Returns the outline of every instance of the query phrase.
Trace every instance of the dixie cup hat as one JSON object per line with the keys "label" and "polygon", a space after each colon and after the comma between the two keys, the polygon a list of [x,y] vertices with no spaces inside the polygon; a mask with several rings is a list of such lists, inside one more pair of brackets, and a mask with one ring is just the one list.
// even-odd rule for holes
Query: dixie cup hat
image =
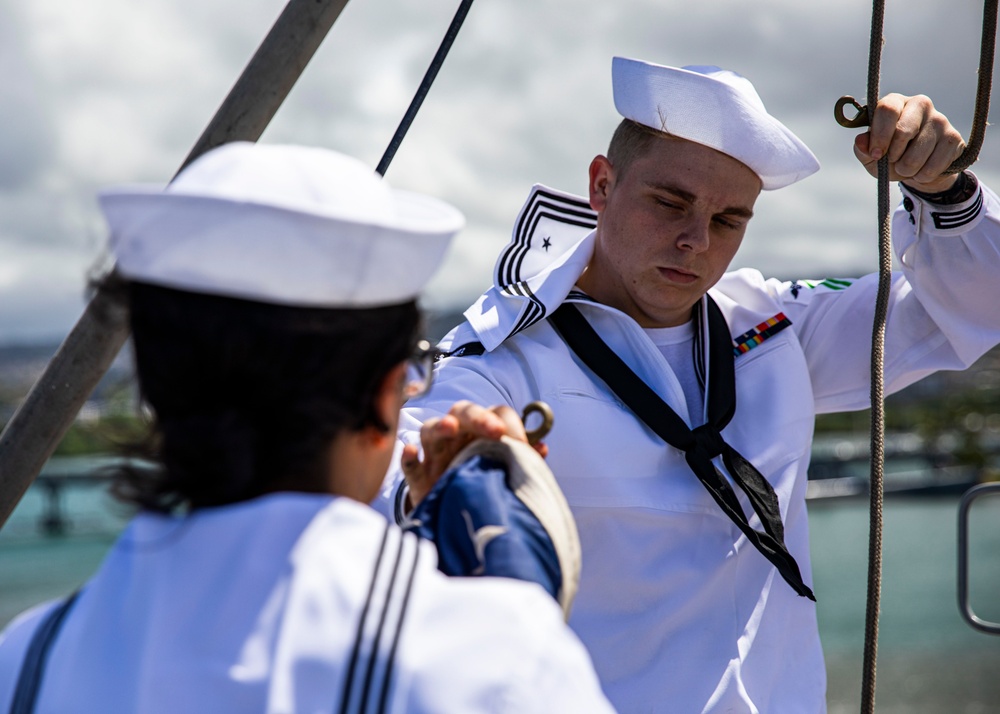
{"label": "dixie cup hat", "polygon": [[613,57],[612,74],[615,107],[622,116],[656,130],[710,147],[742,162],[760,177],[763,189],[770,190],[787,186],[816,172],[820,168],[816,157],[796,135],[768,112],[751,82],[737,73],[714,66],[689,66],[677,68],[620,57]]}
{"label": "dixie cup hat", "polygon": [[458,209],[429,196],[397,190],[360,161],[334,151],[312,147],[234,142],[211,150],[187,166],[168,187],[126,186],[103,192],[98,199],[110,229],[110,245],[118,273],[127,279],[195,292],[304,307],[362,308],[403,303],[415,299],[439,266],[452,237],[465,225]]}

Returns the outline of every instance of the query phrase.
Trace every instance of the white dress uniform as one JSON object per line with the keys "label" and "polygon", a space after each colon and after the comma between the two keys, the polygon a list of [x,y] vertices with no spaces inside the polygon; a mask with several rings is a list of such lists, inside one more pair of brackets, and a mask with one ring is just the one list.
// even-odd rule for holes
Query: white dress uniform
{"label": "white dress uniform", "polygon": [[[677,449],[671,448],[638,420],[583,364],[543,317],[564,301],[574,302],[607,344],[692,427],[703,423],[703,414],[691,413],[674,369],[642,328],[628,316],[571,290],[591,256],[594,234],[585,235],[594,218],[585,201],[537,186],[518,222],[513,241],[497,264],[496,285],[465,313],[468,321],[451,332],[440,347],[454,355],[440,362],[433,391],[404,409],[401,439],[414,441],[421,422],[444,411],[458,398],[519,408],[540,398],[555,410],[548,460],[576,517],[582,543],[582,580],[570,623],[588,648],[610,701],[623,712],[824,712],[825,673],[814,603],[796,594],[713,501]],[[722,436],[769,480],[778,496],[787,546],[811,585],[805,489],[815,413],[865,409],[869,402],[869,347],[877,281],[873,275],[855,281],[785,282],[766,280],[754,269],[728,273],[710,292],[724,315],[734,339],[737,409]],[[903,268],[893,279],[885,364],[887,392],[895,391],[936,370],[965,368],[1000,340],[998,297],[985,295],[1000,273],[1000,201],[982,186],[965,204],[935,207],[905,192],[904,205],[894,215],[894,246]],[[742,493],[738,494],[753,527],[762,527]]]}
{"label": "white dress uniform", "polygon": [[[500,578],[448,578],[437,572],[434,547],[400,531],[364,505],[342,498],[285,492],[180,518],[143,514],[132,520],[93,579],[84,586],[55,640],[37,702],[36,712],[164,712],[295,712],[610,712],[584,648],[564,624],[559,606],[539,586]],[[51,603],[23,614],[0,637],[0,711],[8,711],[28,640]]]}

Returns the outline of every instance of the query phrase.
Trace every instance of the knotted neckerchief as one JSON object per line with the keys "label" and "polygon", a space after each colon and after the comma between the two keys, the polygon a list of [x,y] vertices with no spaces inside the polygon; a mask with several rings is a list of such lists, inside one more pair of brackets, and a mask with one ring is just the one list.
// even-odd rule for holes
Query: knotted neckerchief
{"label": "knotted neckerchief", "polygon": [[[573,303],[563,303],[550,317],[550,321],[568,345],[587,366],[608,385],[643,422],[671,446],[683,451],[688,465],[721,508],[798,594],[816,601],[810,588],[803,583],[798,565],[785,546],[778,500],[773,488],[754,466],[722,439],[721,432],[734,416],[736,405],[735,373],[731,334],[724,317],[713,299],[706,293],[709,366],[706,396],[708,422],[692,430],[601,338]],[[763,525],[764,533],[752,528],[731,486],[711,460],[720,455],[733,480],[745,493]]]}

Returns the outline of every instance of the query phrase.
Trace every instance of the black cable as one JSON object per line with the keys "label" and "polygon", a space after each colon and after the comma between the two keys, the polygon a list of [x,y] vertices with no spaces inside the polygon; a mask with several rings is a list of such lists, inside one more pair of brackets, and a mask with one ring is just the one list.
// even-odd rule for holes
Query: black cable
{"label": "black cable", "polygon": [[376,169],[377,174],[384,175],[422,104],[444,61],[471,7],[473,0],[462,0],[460,5],[417,91]]}

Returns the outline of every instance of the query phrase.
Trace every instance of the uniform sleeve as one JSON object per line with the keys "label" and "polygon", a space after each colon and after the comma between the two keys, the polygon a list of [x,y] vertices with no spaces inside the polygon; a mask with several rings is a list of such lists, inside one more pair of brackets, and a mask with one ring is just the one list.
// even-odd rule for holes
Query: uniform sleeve
{"label": "uniform sleeve", "polygon": [[[402,523],[401,514],[403,478],[399,458],[403,444],[420,444],[420,428],[427,419],[446,414],[457,401],[468,400],[487,407],[505,404],[519,410],[530,400],[523,397],[524,390],[510,385],[520,382],[523,369],[507,356],[502,348],[491,353],[444,357],[435,367],[432,387],[427,394],[408,402],[401,413],[398,427],[396,451],[377,498],[371,506],[398,523]],[[444,347],[457,342],[463,343],[475,338],[466,324],[445,338]],[[509,381],[502,385],[491,376],[495,374]]]}
{"label": "uniform sleeve", "polygon": [[578,637],[564,622],[560,607],[538,585],[502,578],[452,578],[435,571],[417,579],[407,613],[406,629],[399,645],[398,660],[400,669],[394,714],[434,712],[513,714],[603,714],[613,711],[602,690],[591,659]]}
{"label": "uniform sleeve", "polygon": [[603,692],[589,654],[575,634],[558,619],[549,617],[539,627],[537,641],[544,643],[536,657],[523,659],[520,674],[514,679],[516,688],[511,697],[511,706],[505,710],[513,714],[603,714],[615,711]]}
{"label": "uniform sleeve", "polygon": [[[964,370],[1000,341],[1000,281],[1000,201],[990,189],[981,186],[967,202],[951,206],[938,206],[921,200],[903,188],[904,200],[893,216],[893,244],[901,269],[893,273],[885,354],[886,393],[894,392],[937,370]],[[796,330],[808,364],[813,385],[816,409],[818,413],[861,409],[869,407],[870,344],[877,290],[877,274],[853,280],[796,281],[770,285]]]}

